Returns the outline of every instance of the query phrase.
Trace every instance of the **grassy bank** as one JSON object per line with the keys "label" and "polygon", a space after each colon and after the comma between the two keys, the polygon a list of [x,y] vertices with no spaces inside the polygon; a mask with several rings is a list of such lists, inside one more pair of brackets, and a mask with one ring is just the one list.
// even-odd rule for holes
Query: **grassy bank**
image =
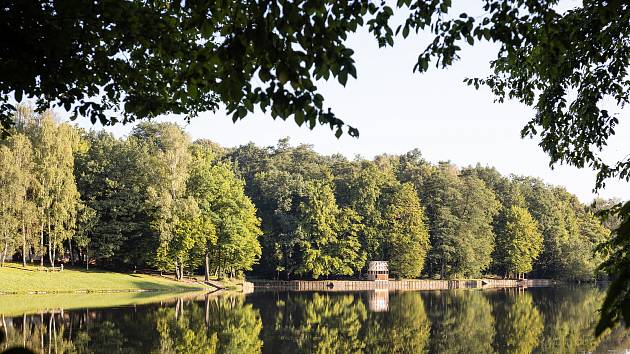
{"label": "grassy bank", "polygon": [[35,267],[8,264],[0,268],[0,293],[6,293],[21,294],[37,292],[56,293],[84,292],[125,291],[147,291],[176,292],[200,290],[207,288],[201,284],[177,282],[163,277],[140,274],[127,274],[94,270],[66,269],[62,272],[57,271],[53,272],[40,271]]}

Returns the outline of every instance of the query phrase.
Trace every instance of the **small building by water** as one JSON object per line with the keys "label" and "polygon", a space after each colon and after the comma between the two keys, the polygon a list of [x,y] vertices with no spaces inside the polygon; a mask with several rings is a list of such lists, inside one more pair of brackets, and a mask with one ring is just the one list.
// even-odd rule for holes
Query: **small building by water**
{"label": "small building by water", "polygon": [[386,281],[389,280],[388,263],[387,261],[370,261],[368,264],[367,279],[371,281],[382,280]]}

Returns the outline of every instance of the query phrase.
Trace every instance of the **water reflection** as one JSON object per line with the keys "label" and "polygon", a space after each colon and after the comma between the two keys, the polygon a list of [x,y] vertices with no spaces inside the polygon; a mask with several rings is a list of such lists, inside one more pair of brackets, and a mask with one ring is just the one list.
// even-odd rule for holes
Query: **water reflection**
{"label": "water reflection", "polygon": [[2,349],[19,345],[45,353],[256,353],[261,351],[262,343],[260,336],[262,325],[258,311],[254,309],[251,304],[245,304],[243,297],[207,297],[202,300],[192,300],[178,299],[172,302],[142,306],[59,312],[8,318],[2,316],[2,327],[6,332],[8,341],[0,345]]}
{"label": "water reflection", "polygon": [[389,289],[376,289],[367,293],[368,307],[371,312],[385,312],[389,310]]}
{"label": "water reflection", "polygon": [[431,323],[431,330],[430,351],[438,353],[489,353],[493,352],[494,325],[495,321],[492,312],[492,307],[488,298],[482,293],[478,291],[468,291],[446,292],[442,291],[426,294],[427,309]]}
{"label": "water reflection", "polygon": [[44,353],[348,353],[581,353],[589,352],[600,353],[621,352],[630,347],[630,334],[624,329],[614,330],[597,339],[592,337],[598,307],[603,297],[603,290],[593,287],[567,287],[563,288],[532,288],[525,290],[508,289],[491,291],[377,292],[334,293],[257,292],[246,296],[209,296],[193,299],[177,299],[173,301],[141,306],[49,312],[15,317],[2,316],[0,324],[9,341],[0,345],[0,350],[16,345],[25,346]]}

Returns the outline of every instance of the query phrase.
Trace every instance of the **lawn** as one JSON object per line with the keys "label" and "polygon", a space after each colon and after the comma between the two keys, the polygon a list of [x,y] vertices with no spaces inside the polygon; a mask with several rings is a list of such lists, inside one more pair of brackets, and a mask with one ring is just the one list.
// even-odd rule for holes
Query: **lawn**
{"label": "lawn", "polygon": [[35,267],[25,267],[11,263],[0,268],[0,293],[7,293],[20,294],[38,292],[56,293],[73,292],[135,291],[144,290],[148,291],[173,292],[190,291],[206,289],[204,285],[192,283],[183,283],[162,277],[142,274],[127,274],[95,270],[67,269],[63,271],[47,272],[39,270]]}

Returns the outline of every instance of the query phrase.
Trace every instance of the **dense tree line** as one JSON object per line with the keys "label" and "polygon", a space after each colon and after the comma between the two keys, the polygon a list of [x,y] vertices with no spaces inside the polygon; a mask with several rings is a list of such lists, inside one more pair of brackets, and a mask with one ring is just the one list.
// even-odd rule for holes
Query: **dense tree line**
{"label": "dense tree line", "polygon": [[260,147],[250,144],[228,149],[206,140],[193,141],[177,124],[144,122],[136,126],[128,137],[120,140],[105,132],[87,132],[66,124],[58,124],[51,114],[36,115],[23,108],[16,118],[18,127],[0,149],[2,194],[0,202],[2,260],[15,253],[23,261],[56,264],[59,260],[119,269],[146,268],[175,273],[179,279],[186,273],[204,269],[206,275],[234,276],[248,270],[259,277],[291,278],[356,277],[363,273],[368,260],[388,260],[391,276],[405,278],[428,277],[439,278],[476,277],[487,274],[514,277],[526,274],[530,276],[587,280],[600,276],[595,270],[601,259],[594,252],[597,245],[608,239],[613,220],[604,225],[593,214],[607,203],[601,200],[589,208],[561,187],[547,185],[537,178],[502,175],[493,168],[480,166],[460,168],[448,162],[428,163],[417,150],[401,155],[382,155],[370,160],[358,157],[351,160],[340,155],[322,156],[307,145],[291,146],[286,138],[273,147]]}
{"label": "dense tree line", "polygon": [[249,269],[259,259],[261,250],[257,239],[261,232],[254,205],[244,193],[244,182],[235,175],[233,166],[228,162],[218,161],[214,145],[203,141],[193,143],[178,125],[167,123],[144,123],[137,126],[127,139],[117,139],[105,132],[87,132],[64,123],[59,124],[50,113],[36,115],[24,108],[17,118],[18,126],[0,148],[0,179],[2,186],[0,217],[2,261],[16,252],[24,264],[36,261],[43,265],[45,261],[53,267],[59,260],[119,269],[146,268],[175,273],[178,278],[203,266],[206,276],[228,274],[233,276]]}
{"label": "dense tree line", "polygon": [[261,239],[263,255],[254,272],[262,276],[276,276],[280,278],[358,275],[368,260],[386,260],[390,262],[390,272],[397,277],[433,277],[437,278],[474,277],[489,273],[513,277],[528,272],[531,276],[587,280],[598,276],[596,269],[601,260],[594,252],[596,246],[607,239],[610,232],[595,216],[592,209],[562,188],[548,185],[536,178],[516,176],[503,176],[494,168],[479,166],[460,168],[448,162],[428,163],[417,150],[398,156],[382,155],[370,160],[359,158],[351,160],[339,155],[321,156],[306,145],[292,147],[283,139],[277,146],[262,148],[250,144],[224,151],[223,160],[234,162],[238,172],[246,181],[246,192],[252,199],[262,220],[263,235]]}

